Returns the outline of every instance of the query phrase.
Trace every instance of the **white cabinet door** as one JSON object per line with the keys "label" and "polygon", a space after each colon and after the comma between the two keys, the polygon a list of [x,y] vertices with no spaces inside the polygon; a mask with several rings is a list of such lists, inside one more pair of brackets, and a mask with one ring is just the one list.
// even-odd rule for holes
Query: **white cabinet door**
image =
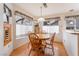
{"label": "white cabinet door", "polygon": [[73,56],[77,55],[77,35],[72,34],[64,32],[63,35],[63,42],[66,50],[68,54],[68,55]]}

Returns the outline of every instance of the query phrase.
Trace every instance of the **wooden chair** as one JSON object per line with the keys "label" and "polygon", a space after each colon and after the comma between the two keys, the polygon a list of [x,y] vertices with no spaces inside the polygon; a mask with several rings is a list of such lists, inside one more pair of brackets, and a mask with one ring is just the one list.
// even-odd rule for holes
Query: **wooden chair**
{"label": "wooden chair", "polygon": [[30,56],[31,52],[31,51],[35,51],[39,53],[36,55],[41,55],[42,52],[43,54],[42,43],[38,36],[34,33],[30,33],[29,35],[29,39],[31,44],[31,48],[29,54]]}
{"label": "wooden chair", "polygon": [[[46,40],[45,45],[46,45],[46,48],[52,49],[52,51],[54,56],[54,46],[53,46],[53,43],[54,43],[54,38],[55,38],[55,35],[56,33],[54,33],[49,40]],[[51,47],[49,47],[50,45]],[[48,42],[49,41],[49,42]]]}

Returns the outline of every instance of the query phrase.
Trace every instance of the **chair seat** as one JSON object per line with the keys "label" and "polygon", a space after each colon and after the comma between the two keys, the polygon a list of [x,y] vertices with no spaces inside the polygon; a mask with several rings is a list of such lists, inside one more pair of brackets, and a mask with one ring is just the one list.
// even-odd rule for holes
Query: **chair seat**
{"label": "chair seat", "polygon": [[50,39],[45,41],[47,42],[45,43],[49,43],[50,45]]}
{"label": "chair seat", "polygon": [[46,45],[47,48],[52,49],[52,46],[50,45]]}

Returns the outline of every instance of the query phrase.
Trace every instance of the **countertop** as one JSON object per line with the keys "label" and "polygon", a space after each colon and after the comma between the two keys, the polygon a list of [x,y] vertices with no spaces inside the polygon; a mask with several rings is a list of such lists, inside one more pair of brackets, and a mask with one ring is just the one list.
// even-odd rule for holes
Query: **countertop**
{"label": "countertop", "polygon": [[73,34],[79,34],[79,31],[70,30],[66,30],[66,32]]}

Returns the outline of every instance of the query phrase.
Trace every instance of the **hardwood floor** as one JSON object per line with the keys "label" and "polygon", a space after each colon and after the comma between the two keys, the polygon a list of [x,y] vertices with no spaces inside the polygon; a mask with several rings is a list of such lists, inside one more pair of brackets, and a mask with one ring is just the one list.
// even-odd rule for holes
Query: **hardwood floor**
{"label": "hardwood floor", "polygon": [[[28,44],[26,44],[14,50],[11,54],[11,56],[28,56],[29,51],[30,47],[28,47]],[[62,43],[59,43],[55,42],[54,45],[54,49],[55,55],[53,56],[67,56],[67,54]],[[45,51],[47,55],[48,53],[48,57],[51,53],[51,50],[50,49],[46,49]],[[31,54],[32,56],[36,56],[37,52],[34,52],[34,50]]]}

